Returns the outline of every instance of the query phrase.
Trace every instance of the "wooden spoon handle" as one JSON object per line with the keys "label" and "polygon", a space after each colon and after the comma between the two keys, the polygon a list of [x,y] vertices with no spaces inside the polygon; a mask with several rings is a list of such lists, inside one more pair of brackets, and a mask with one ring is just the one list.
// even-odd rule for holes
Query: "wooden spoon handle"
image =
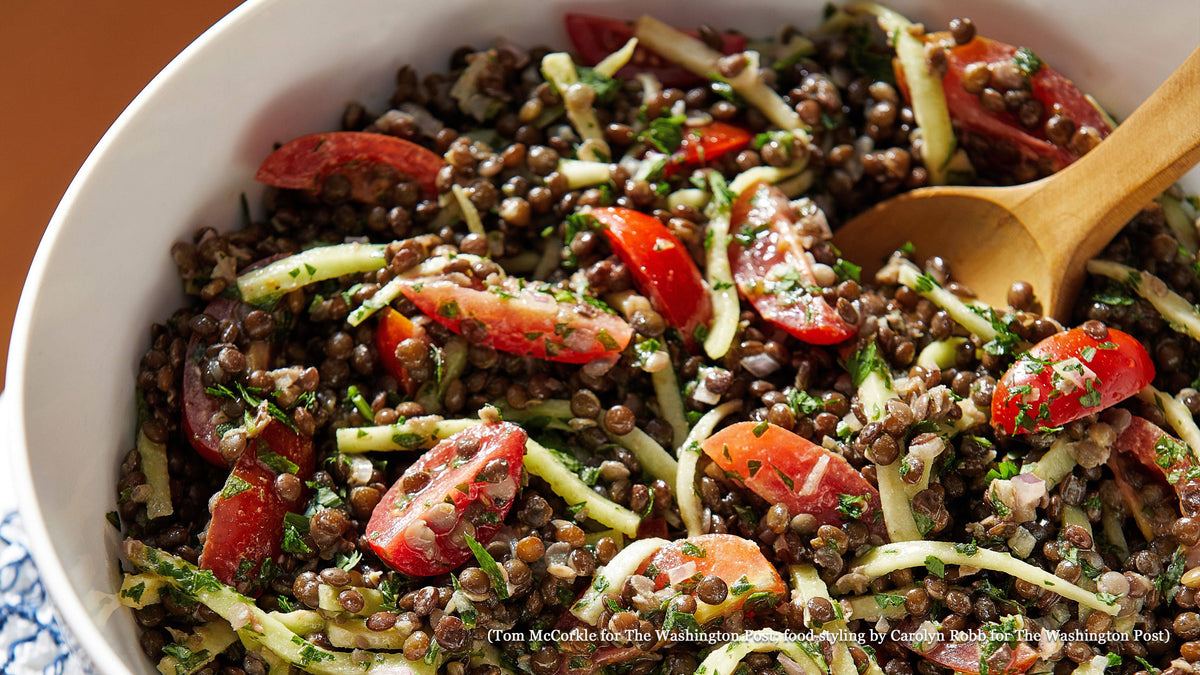
{"label": "wooden spoon handle", "polygon": [[1096,255],[1137,212],[1200,161],[1200,51],[1199,47],[1159,88],[1103,141],[1084,156],[1059,173],[1032,185],[1033,190],[1023,202],[1012,206],[1038,240],[1049,265],[1062,264],[1064,269],[1077,267]]}

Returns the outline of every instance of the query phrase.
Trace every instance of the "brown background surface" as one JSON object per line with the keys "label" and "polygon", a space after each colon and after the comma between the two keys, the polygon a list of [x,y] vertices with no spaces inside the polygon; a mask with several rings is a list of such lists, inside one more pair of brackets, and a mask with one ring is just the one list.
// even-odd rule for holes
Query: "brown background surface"
{"label": "brown background surface", "polygon": [[43,230],[70,181],[96,142],[129,102],[162,67],[209,26],[239,4],[240,0],[124,0],[96,2],[92,0],[5,0],[0,25],[0,386],[1,390],[13,318],[23,280]]}

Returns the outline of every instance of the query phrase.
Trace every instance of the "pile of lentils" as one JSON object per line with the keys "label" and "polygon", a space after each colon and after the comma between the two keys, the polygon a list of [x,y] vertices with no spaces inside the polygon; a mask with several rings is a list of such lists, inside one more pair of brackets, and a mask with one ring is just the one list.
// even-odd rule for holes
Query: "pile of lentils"
{"label": "pile of lentils", "polygon": [[[482,279],[506,263],[515,276],[532,272],[527,253],[561,245],[561,263],[547,278],[557,283],[581,269],[594,297],[632,289],[632,273],[595,232],[578,232],[567,242],[565,218],[584,206],[619,205],[654,214],[682,240],[702,267],[706,220],[695,207],[669,207],[664,193],[614,163],[608,185],[572,191],[557,162],[572,155],[578,139],[561,118],[542,127],[534,123],[561,98],[538,72],[546,47],[523,51],[508,44],[491,50],[460,47],[450,58],[448,74],[399,69],[390,101],[377,109],[351,102],[342,113],[341,129],[387,134],[417,142],[448,158],[437,177],[439,192],[460,184],[483,218],[490,240],[459,224],[437,228],[438,202],[422,199],[418,184],[381,167],[374,178],[390,186],[381,206],[354,203],[346,180],[333,176],[318,194],[267,188],[261,205],[265,215],[228,232],[206,227],[171,251],[191,301],[153,329],[136,378],[148,438],[167,445],[174,515],[148,521],[138,451],[128,452],[120,468],[118,512],[124,533],[196,563],[209,517],[208,503],[228,475],[193,452],[181,430],[181,369],[194,333],[211,346],[200,356],[204,383],[274,388],[266,370],[249,370],[247,355],[274,342],[275,368],[299,367],[290,397],[315,397],[315,405],[288,408],[296,427],[317,443],[316,485],[337,496],[311,516],[307,555],[284,554],[256,603],[266,611],[317,606],[318,584],[386,589],[392,606],[367,618],[370,631],[401,630],[406,658],[422,659],[436,643],[453,675],[499,675],[496,665],[469,665],[467,651],[490,629],[552,628],[620,546],[595,523],[582,520],[537,477],[528,477],[507,520],[486,549],[505,570],[514,592],[502,602],[479,567],[469,565],[454,574],[463,591],[481,597],[474,630],[444,611],[454,589],[450,577],[407,578],[383,566],[361,536],[373,509],[412,458],[395,454],[375,460],[368,476],[335,459],[334,430],[438,413],[472,417],[486,404],[502,401],[515,408],[552,397],[569,399],[580,430],[560,438],[599,470],[596,491],[684,536],[669,485],[646,476],[635,457],[607,439],[638,427],[669,448],[671,427],[655,413],[653,390],[629,351],[607,372],[507,354],[471,343],[465,372],[449,384],[439,411],[427,411],[384,372],[372,338],[373,322],[350,328],[346,315],[390,279],[434,254],[491,254],[491,260],[458,270]],[[937,461],[930,487],[913,499],[913,509],[932,524],[927,537],[1008,551],[1018,528],[1029,534],[1024,559],[1073,582],[1086,570],[1102,591],[1120,594],[1138,629],[1166,631],[1163,640],[1045,645],[1043,659],[1059,674],[1096,655],[1121,655],[1109,674],[1186,673],[1200,663],[1199,573],[1182,571],[1178,552],[1200,541],[1197,499],[1183,516],[1173,490],[1133,465],[1126,479],[1140,491],[1156,535],[1148,541],[1126,512],[1107,465],[1074,468],[1027,523],[1003,518],[982,498],[986,475],[1004,455],[1036,457],[1052,438],[999,436],[985,424],[954,440]],[[804,344],[746,309],[732,351],[717,362],[687,352],[654,310],[642,308],[630,320],[638,335],[665,341],[681,383],[743,404],[728,420],[767,420],[835,451],[875,483],[872,461],[898,462],[923,422],[957,419],[967,399],[986,412],[1008,361],[988,353],[943,311],[907,287],[836,279],[821,291],[858,330],[857,349],[874,346],[905,384],[884,418],[853,435],[839,434],[839,422],[850,413],[867,422],[836,350]],[[886,41],[864,23],[818,39],[816,53],[777,70],[764,68],[763,77],[813,130],[811,143],[773,139],[711,163],[727,179],[756,165],[784,165],[803,153],[817,176],[809,196],[833,227],[874,203],[927,182],[912,110],[896,91]],[[899,571],[855,589],[848,562],[878,541],[861,521],[816,527],[813,518],[764,501],[702,457],[697,481],[708,532],[748,537],[782,571],[789,562],[812,563],[835,592],[902,592],[907,615],[952,629],[979,628],[1014,614],[1065,630],[1107,630],[1112,619],[1097,611],[1081,621],[1077,606],[1026,582],[995,573]],[[260,260],[350,238],[387,244],[387,268],[288,293],[270,311],[244,305],[234,319],[204,315],[206,303],[230,290],[237,270]],[[1147,346],[1159,370],[1155,385],[1174,394],[1193,385],[1200,352],[1140,299],[1093,279],[1080,297],[1074,319],[1100,335],[1110,326],[1130,332]],[[637,143],[637,129],[683,102],[688,117],[727,121],[756,133],[768,130],[764,115],[703,85],[644,94],[639,80],[629,79],[596,112],[614,155]],[[1157,274],[1176,292],[1195,302],[1194,259],[1179,247],[1156,204],[1149,206],[1121,233],[1102,255]],[[1052,142],[1086,151],[1095,132],[1036,106],[1006,69],[977,66],[963,81],[989,107],[1009,105],[1028,128],[1043,125]],[[171,596],[136,612],[144,652],[157,661],[171,634],[216,618],[210,609]],[[818,622],[835,618],[829,601],[788,602],[749,604],[722,621],[720,630],[803,629],[805,609]],[[968,135],[962,144],[984,183],[1018,183],[1046,172],[1005,145]],[[615,631],[660,627],[665,613],[642,611],[674,594],[655,593],[648,578],[634,575],[599,621]],[[670,642],[600,646],[630,648],[622,673],[685,675],[698,667],[700,645]],[[594,654],[586,642],[497,644],[518,669],[538,675],[566,672],[573,656]],[[460,71],[482,50],[494,63],[476,85],[501,105],[483,133],[448,94]],[[1012,332],[1032,343],[1063,329],[1038,313],[1037,289],[1017,280],[1008,296]],[[1131,553],[1127,558],[1077,524],[1060,529],[1062,508],[1079,505],[1099,532],[1102,513],[1118,513]],[[938,675],[951,672],[887,640],[873,654],[887,675]],[[236,643],[200,672],[261,675],[268,669],[262,657]],[[730,592],[722,579],[711,575],[669,601],[674,612],[694,613],[697,600],[718,603]],[[436,377],[428,345],[407,339],[396,355],[418,385]],[[915,366],[915,355],[932,340],[967,337],[950,369]],[[453,336],[401,297],[391,304],[442,345]],[[914,258],[934,279],[959,295],[970,297],[942,258]],[[1094,417],[1071,423],[1061,432],[1078,441],[1100,424]],[[743,663],[756,674],[775,668],[775,656],[751,653]],[[949,26],[959,44],[973,39],[975,26],[964,18]],[[1130,400],[1129,411],[1164,426],[1161,411]],[[362,610],[363,594],[350,588],[337,597],[347,611]],[[818,263],[833,266],[838,253],[826,242],[810,250]],[[744,360],[764,353],[775,366],[752,375]],[[351,385],[369,402],[370,416],[346,399]],[[910,480],[923,474],[918,457],[907,455]],[[685,406],[696,413],[713,407],[688,395]],[[1187,406],[1200,413],[1200,394],[1187,388]],[[868,633],[876,624],[852,619],[850,630]],[[224,402],[231,419],[241,416],[241,401]],[[993,662],[1005,663],[1012,649],[1002,644]],[[782,45],[797,31],[788,25],[775,39]],[[318,632],[306,637],[329,649],[328,637]],[[334,563],[358,555],[350,571]],[[851,653],[860,665],[868,655],[856,646]],[[689,176],[679,175],[669,187],[685,187]],[[796,391],[812,398],[797,406]]]}

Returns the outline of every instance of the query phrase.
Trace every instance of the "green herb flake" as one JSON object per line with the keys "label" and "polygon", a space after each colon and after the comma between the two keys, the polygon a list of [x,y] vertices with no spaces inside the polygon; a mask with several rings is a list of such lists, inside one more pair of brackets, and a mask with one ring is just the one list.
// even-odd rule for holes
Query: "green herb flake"
{"label": "green herb flake", "polygon": [[274,452],[264,443],[259,444],[258,459],[264,464],[278,474],[295,474],[299,472],[299,467],[288,459]]}
{"label": "green herb flake", "polygon": [[891,382],[887,365],[879,355],[877,351],[876,343],[872,341],[863,349],[855,352],[841,364],[850,375],[855,387],[860,386],[870,373],[875,372],[881,375],[886,381]]}
{"label": "green herb flake", "polygon": [[679,147],[683,140],[683,125],[686,121],[686,117],[682,115],[667,117],[660,117],[650,121],[648,128],[639,135],[639,139],[648,143],[663,153],[671,154]]}
{"label": "green herb flake", "polygon": [[595,336],[596,341],[600,343],[607,351],[619,351],[620,347],[616,340],[604,329],[600,329]]}
{"label": "green herb flake", "polygon": [[458,319],[461,315],[461,309],[455,300],[450,300],[439,304],[436,311],[437,315],[449,319]]}
{"label": "green herb flake", "polygon": [[1096,379],[1090,379],[1085,381],[1085,386],[1086,392],[1078,398],[1080,405],[1088,408],[1099,407],[1102,402],[1101,394],[1096,387]]}
{"label": "green herb flake", "polygon": [[837,494],[838,503],[836,510],[847,520],[856,520],[862,517],[869,502],[869,497],[865,495]]}
{"label": "green herb flake", "polygon": [[974,539],[971,543],[959,543],[954,545],[954,550],[958,553],[969,557],[977,554],[979,549]]}
{"label": "green herb flake", "polygon": [[414,449],[419,447],[425,442],[425,437],[419,433],[411,432],[398,432],[393,434],[391,439],[394,444],[405,449]]}
{"label": "green herb flake", "polygon": [[336,566],[348,572],[354,569],[362,559],[362,553],[356,549],[349,556],[339,553],[336,558]]}
{"label": "green herb flake", "polygon": [[163,654],[176,659],[176,674],[189,673],[197,670],[212,659],[212,655],[206,650],[195,652],[183,645],[173,643],[162,647]]}
{"label": "green herb flake", "polygon": [[920,533],[924,536],[933,530],[934,524],[932,518],[926,514],[915,511],[913,513],[914,521],[917,526]]}
{"label": "green herb flake", "polygon": [[1042,67],[1043,63],[1033,52],[1026,47],[1019,47],[1013,57],[1014,61],[1023,74],[1027,77],[1032,77],[1038,73]]}
{"label": "green herb flake", "polygon": [[220,494],[221,499],[228,499],[254,488],[250,483],[235,474],[231,473],[228,478]]}
{"label": "green herb flake", "polygon": [[760,438],[765,434],[769,427],[769,422],[766,420],[762,420],[757,424],[753,427],[752,431],[755,436]]}
{"label": "green herb flake", "polygon": [[852,280],[860,283],[862,267],[839,257],[833,266],[834,271],[842,281],[847,281]]}
{"label": "green herb flake", "polygon": [[945,578],[945,562],[934,556],[927,556],[925,560],[925,566],[928,572],[940,578]]}
{"label": "green herb flake", "polygon": [[1003,461],[998,464],[996,468],[989,469],[985,477],[986,482],[999,479],[1004,480],[1012,478],[1020,473],[1020,468],[1014,463],[1010,461]]}
{"label": "green herb flake", "polygon": [[883,593],[878,593],[873,596],[875,602],[880,608],[899,607],[904,605],[906,600],[903,595]]}
{"label": "green herb flake", "polygon": [[707,554],[705,549],[689,541],[684,541],[681,546],[682,552],[686,555],[697,558],[706,558]]}
{"label": "green herb flake", "polygon": [[712,196],[712,206],[719,211],[727,211],[738,196],[730,190],[727,183],[721,173],[717,171],[712,171],[708,173],[708,188]]}
{"label": "green herb flake", "polygon": [[304,536],[309,530],[309,520],[305,516],[294,513],[285,514],[282,548],[285,552],[300,555],[306,555],[312,553],[312,549],[304,542]]}
{"label": "green herb flake", "polygon": [[772,467],[778,476],[790,491],[794,491],[795,488],[793,479],[773,464]]}
{"label": "green herb flake", "polygon": [[729,591],[732,596],[736,596],[743,595],[751,591],[755,587],[749,581],[747,575],[742,575],[729,587]]}
{"label": "green herb flake", "polygon": [[507,583],[500,567],[486,549],[469,534],[465,534],[464,536],[481,569],[487,574],[499,599],[504,600],[509,597]]}
{"label": "green herb flake", "polygon": [[140,602],[143,595],[146,589],[146,585],[145,582],[141,582],[136,585],[121,591],[121,598],[130,598],[135,602]]}

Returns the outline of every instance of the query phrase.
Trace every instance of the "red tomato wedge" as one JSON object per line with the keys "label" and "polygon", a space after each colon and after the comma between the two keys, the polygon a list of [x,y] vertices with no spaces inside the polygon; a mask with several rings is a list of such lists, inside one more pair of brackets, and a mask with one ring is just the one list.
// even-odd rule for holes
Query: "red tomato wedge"
{"label": "red tomato wedge", "polygon": [[415,394],[417,386],[397,357],[396,350],[400,343],[407,339],[417,337],[418,330],[407,317],[390,307],[386,307],[380,311],[374,337],[377,350],[384,369],[396,379],[398,383],[409,396]]}
{"label": "red tomato wedge", "polygon": [[[959,673],[978,675],[983,654],[983,642],[949,642],[940,640],[928,650],[921,650],[912,640],[899,640],[900,644],[930,661]],[[989,667],[989,673],[993,675],[1007,674],[1012,675],[1026,672],[1039,658],[1038,652],[1023,641],[1018,641],[1007,664],[997,667]],[[916,621],[909,619],[901,623],[897,632],[907,636],[919,633],[919,626]]]}
{"label": "red tomato wedge", "polygon": [[630,269],[638,287],[649,299],[655,310],[662,314],[668,324],[679,329],[687,340],[691,340],[698,326],[707,324],[712,316],[711,299],[705,287],[699,270],[685,246],[658,218],[635,210],[617,207],[593,208],[589,213],[603,226],[602,231],[614,250]]}
{"label": "red tomato wedge", "polygon": [[303,490],[295,501],[283,501],[275,487],[275,480],[282,471],[293,472],[303,483],[312,477],[315,459],[312,438],[293,432],[277,420],[265,425],[258,436],[248,442],[246,449],[236,462],[224,487],[217,497],[199,563],[202,569],[211,570],[220,581],[232,585],[248,584],[253,591],[257,575],[263,562],[280,555],[284,518],[287,513],[299,511],[307,499]]}
{"label": "red tomato wedge", "polygon": [[742,422],[727,427],[702,442],[701,449],[728,475],[734,475],[750,489],[771,504],[779,503],[787,506],[792,515],[803,513],[813,515],[819,524],[839,525],[855,515],[880,536],[885,535],[879,493],[843,458],[781,427],[769,423]]}
{"label": "red tomato wedge", "polygon": [[[587,14],[569,13],[564,18],[566,30],[576,53],[583,63],[592,66],[622,47],[635,35],[632,22]],[[680,87],[702,82],[701,78],[681,66],[668,63],[649,49],[639,46],[629,64],[616,73],[621,77],[632,77],[640,73],[654,74],[664,87]],[[746,45],[746,36],[737,33],[725,32],[719,34],[722,41],[721,53],[730,54],[743,51]],[[694,31],[684,31],[693,37],[697,37],[698,33]]]}
{"label": "red tomato wedge", "polygon": [[[365,532],[370,545],[380,559],[396,570],[415,576],[431,576],[451,571],[473,557],[465,536],[470,535],[481,544],[489,542],[503,522],[514,501],[521,484],[526,433],[512,423],[495,423],[468,428],[440,442],[409,467],[374,509]],[[423,483],[422,487],[409,494],[404,487]]]}
{"label": "red tomato wedge", "polygon": [[453,332],[463,334],[462,325],[467,319],[476,322],[475,328],[485,334],[481,341],[501,351],[561,362],[584,363],[599,358],[617,356],[631,340],[632,328],[624,320],[593,305],[578,301],[566,290],[560,301],[553,291],[541,290],[511,277],[501,285],[482,289],[463,287],[444,279],[417,281],[405,287],[402,291],[421,311]]}
{"label": "red tomato wedge", "polygon": [[[974,62],[996,63],[1011,62],[1018,53],[1018,47],[982,37],[977,37],[967,44],[955,46],[947,50],[947,71],[943,81],[943,88],[952,121],[962,130],[978,133],[988,138],[1011,142],[1017,149],[1030,158],[1048,158],[1056,172],[1080,156],[1071,149],[1052,144],[1046,136],[1043,125],[1028,130],[1020,124],[1015,114],[1009,111],[991,112],[982,107],[978,95],[967,92],[962,85],[963,70]],[[1085,125],[1095,128],[1104,139],[1112,130],[1101,114],[1072,82],[1044,62],[1030,78],[1031,95],[1045,107],[1047,117],[1057,107],[1079,127]],[[927,36],[926,40],[947,42],[944,32]]]}
{"label": "red tomato wedge", "polygon": [[1132,455],[1153,473],[1162,477],[1178,494],[1185,515],[1195,516],[1200,513],[1200,471],[1191,452],[1185,443],[1171,436],[1157,426],[1141,417],[1133,416],[1128,427],[1117,437],[1114,447],[1118,450]]}
{"label": "red tomato wedge", "polygon": [[1143,346],[1129,334],[1110,328],[1106,339],[1100,340],[1088,335],[1081,327],[1047,337],[1017,359],[997,384],[991,407],[992,425],[1011,434],[1038,431],[1059,426],[1110,407],[1134,395],[1153,380],[1155,373],[1153,362]]}
{"label": "red tomato wedge", "polygon": [[811,290],[818,286],[796,226],[796,217],[786,194],[764,181],[760,181],[745,189],[734,203],[731,216],[729,255],[738,291],[753,304],[762,317],[804,342],[820,345],[836,344],[857,335],[856,327],[845,322],[820,294]]}
{"label": "red tomato wedge", "polygon": [[690,129],[685,134],[679,148],[672,156],[663,170],[663,175],[668,178],[676,173],[682,168],[710,164],[716,159],[728,153],[739,151],[751,142],[752,134],[743,128],[721,122],[713,122],[704,126]]}
{"label": "red tomato wedge", "polygon": [[256,173],[256,180],[280,188],[318,191],[330,175],[341,174],[350,180],[352,200],[369,204],[381,202],[382,194],[391,185],[373,184],[373,169],[380,165],[389,166],[419,182],[425,198],[435,198],[437,194],[435,182],[437,172],[444,164],[443,159],[434,152],[414,143],[388,135],[362,132],[333,132],[302,136],[283,145],[266,158]]}
{"label": "red tomato wedge", "polygon": [[729,589],[728,598],[718,605],[708,605],[699,601],[695,615],[697,622],[702,623],[716,616],[726,615],[742,607],[748,597],[756,593],[769,593],[779,597],[785,597],[787,588],[777,571],[765,557],[756,543],[738,536],[727,534],[706,534],[672,542],[664,546],[640,566],[638,573],[644,575],[651,565],[659,572],[654,578],[657,590],[671,585],[671,578],[680,581],[714,574],[725,581]]}
{"label": "red tomato wedge", "polygon": [[[228,466],[218,451],[221,436],[217,431],[218,424],[227,421],[221,411],[222,401],[206,392],[199,363],[206,345],[200,335],[194,333],[190,339],[187,350],[187,357],[183,363],[182,384],[183,406],[182,427],[185,437],[197,452],[207,461],[218,466]],[[235,300],[217,297],[205,308],[204,313],[218,320],[234,318],[240,303]]]}

